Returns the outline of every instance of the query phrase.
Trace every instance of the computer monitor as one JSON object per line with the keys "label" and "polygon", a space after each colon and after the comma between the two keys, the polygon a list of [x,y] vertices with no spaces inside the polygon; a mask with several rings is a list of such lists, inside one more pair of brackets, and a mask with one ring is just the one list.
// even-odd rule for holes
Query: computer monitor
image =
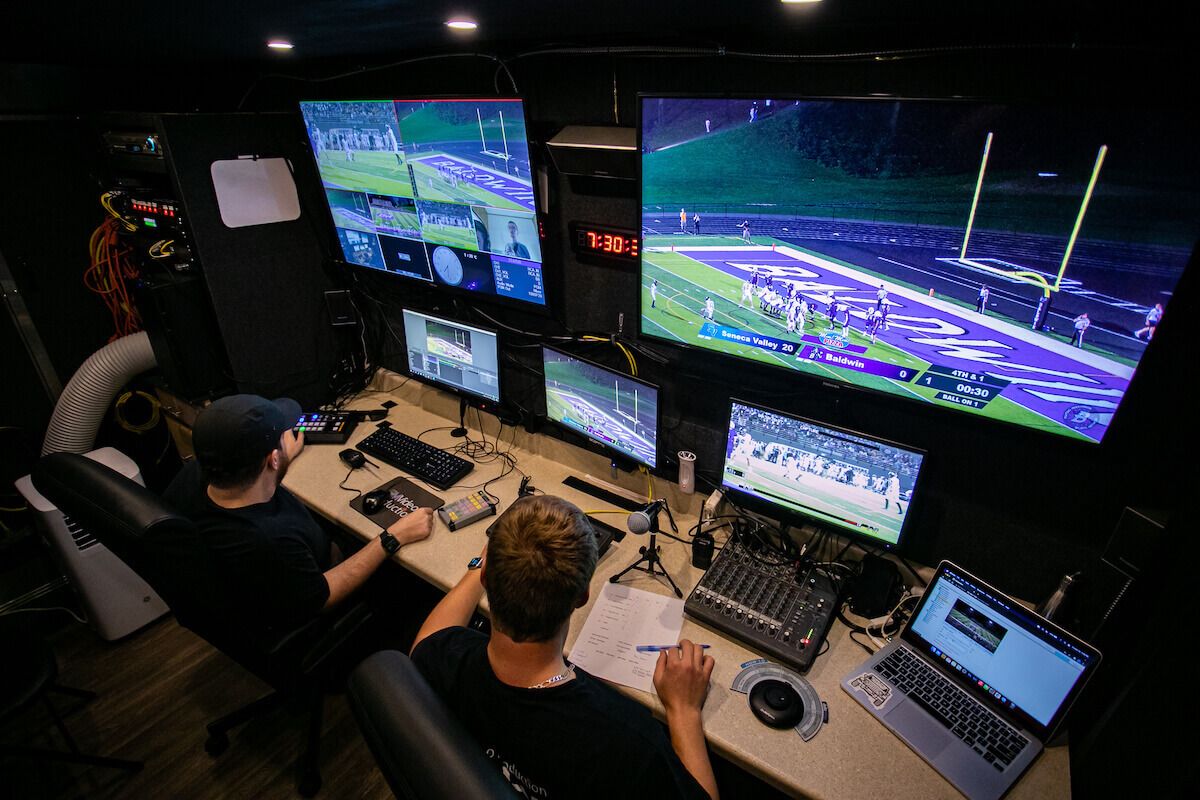
{"label": "computer monitor", "polygon": [[403,316],[409,371],[412,376],[458,393],[464,398],[499,403],[501,395],[497,333],[493,331],[404,308]]}
{"label": "computer monitor", "polygon": [[343,258],[347,263],[481,297],[545,308],[546,298],[523,101],[513,98],[457,98],[354,101],[303,101],[300,106]]}
{"label": "computer monitor", "polygon": [[1200,168],[1190,124],[1175,106],[1034,104],[893,99],[642,97],[641,108],[641,334],[801,374],[1093,443],[1102,440],[1152,339],[1200,239]]}
{"label": "computer monitor", "polygon": [[551,422],[585,436],[611,454],[653,468],[657,466],[658,388],[652,384],[609,369],[550,347],[542,346],[547,417]]}
{"label": "computer monitor", "polygon": [[805,520],[887,547],[900,546],[916,493],[924,452],[734,399],[731,403],[722,482],[737,503],[786,521]]}

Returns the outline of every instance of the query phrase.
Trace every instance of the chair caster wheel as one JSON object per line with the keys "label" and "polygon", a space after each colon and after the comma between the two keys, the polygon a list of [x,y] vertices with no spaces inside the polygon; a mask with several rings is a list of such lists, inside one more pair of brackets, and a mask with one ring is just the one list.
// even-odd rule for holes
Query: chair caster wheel
{"label": "chair caster wheel", "polygon": [[229,747],[229,738],[223,733],[210,733],[209,737],[206,739],[204,747],[206,752],[213,757],[217,757],[224,753]]}

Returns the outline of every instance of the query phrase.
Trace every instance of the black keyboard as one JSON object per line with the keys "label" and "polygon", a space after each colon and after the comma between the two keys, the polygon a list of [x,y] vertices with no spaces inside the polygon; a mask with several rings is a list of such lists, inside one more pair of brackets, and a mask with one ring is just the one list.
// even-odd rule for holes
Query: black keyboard
{"label": "black keyboard", "polygon": [[798,576],[795,561],[778,562],[778,557],[751,549],[731,537],[685,602],[685,612],[696,619],[801,672],[807,672],[818,655],[836,611],[838,592],[827,577],[812,570]]}
{"label": "black keyboard", "polygon": [[922,659],[901,647],[875,665],[874,669],[968,745],[980,756],[999,771],[1004,771],[1030,742],[989,709],[939,673]]}
{"label": "black keyboard", "polygon": [[380,428],[356,445],[358,449],[416,477],[442,490],[449,489],[472,471],[474,465],[471,461],[446,452],[434,446],[390,428]]}

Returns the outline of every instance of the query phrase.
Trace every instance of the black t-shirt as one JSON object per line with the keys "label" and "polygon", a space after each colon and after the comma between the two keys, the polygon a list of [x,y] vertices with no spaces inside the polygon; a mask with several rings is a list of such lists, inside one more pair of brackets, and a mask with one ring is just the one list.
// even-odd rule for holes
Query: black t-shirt
{"label": "black t-shirt", "polygon": [[197,463],[193,461],[185,466],[166,490],[165,497],[174,508],[194,522],[226,580],[222,586],[214,586],[212,591],[223,591],[231,595],[223,599],[245,611],[241,621],[264,632],[286,631],[312,618],[322,610],[329,594],[328,584],[323,574],[331,565],[331,545],[328,537],[297,498],[283,487],[278,487],[271,501],[235,509],[222,508],[210,499]]}
{"label": "black t-shirt", "polygon": [[431,635],[417,646],[411,657],[428,682],[522,796],[552,800],[587,798],[652,797],[661,799],[709,797],[675,755],[663,726],[645,709],[576,667],[574,680],[538,690],[507,686],[496,677],[487,658],[487,637],[476,631],[454,626]]}

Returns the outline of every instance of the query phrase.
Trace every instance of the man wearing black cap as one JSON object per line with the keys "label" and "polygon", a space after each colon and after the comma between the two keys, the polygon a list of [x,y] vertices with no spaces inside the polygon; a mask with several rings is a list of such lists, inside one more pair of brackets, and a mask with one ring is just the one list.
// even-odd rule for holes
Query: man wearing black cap
{"label": "man wearing black cap", "polygon": [[296,497],[280,485],[290,464],[304,448],[303,435],[291,431],[302,410],[293,399],[272,400],[245,394],[219,399],[199,414],[192,433],[196,459],[185,467],[166,490],[166,499],[197,524],[211,552],[229,579],[212,591],[228,593],[245,611],[244,622],[265,634],[286,632],[351,595],[400,546],[427,538],[432,530],[432,509],[420,509],[402,518],[353,555],[335,566],[330,539]]}

